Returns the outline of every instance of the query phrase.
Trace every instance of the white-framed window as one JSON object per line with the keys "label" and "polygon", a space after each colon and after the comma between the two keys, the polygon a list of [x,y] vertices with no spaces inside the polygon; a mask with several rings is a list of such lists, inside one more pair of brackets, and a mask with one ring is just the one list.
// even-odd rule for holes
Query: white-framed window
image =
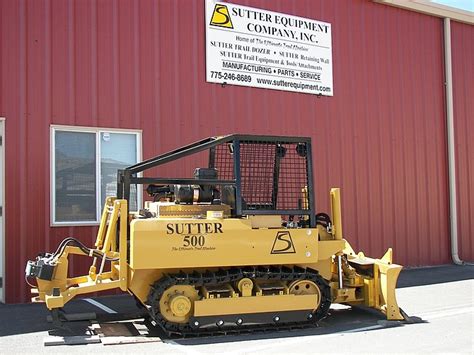
{"label": "white-framed window", "polygon": [[[51,129],[51,225],[55,226],[86,225],[95,225],[99,223],[103,205],[107,196],[116,196],[117,182],[117,170],[135,164],[141,160],[141,130],[114,129],[71,126],[61,126],[53,125]],[[130,211],[136,210],[142,205],[142,191],[141,186],[131,186]]]}

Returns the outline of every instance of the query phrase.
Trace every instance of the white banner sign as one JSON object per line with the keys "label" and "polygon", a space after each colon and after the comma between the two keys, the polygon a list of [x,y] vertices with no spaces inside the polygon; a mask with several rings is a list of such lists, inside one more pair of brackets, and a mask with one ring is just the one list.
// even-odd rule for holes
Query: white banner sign
{"label": "white banner sign", "polygon": [[221,2],[206,0],[206,82],[220,83],[325,95],[333,96],[332,57],[331,24],[310,19]]}

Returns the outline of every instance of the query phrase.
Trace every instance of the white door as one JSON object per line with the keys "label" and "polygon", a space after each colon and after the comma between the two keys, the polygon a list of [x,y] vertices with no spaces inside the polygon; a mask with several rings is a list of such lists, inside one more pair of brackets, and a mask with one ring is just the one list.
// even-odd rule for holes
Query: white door
{"label": "white door", "polygon": [[5,122],[3,118],[0,117],[0,302],[4,302],[4,281],[5,259],[5,252],[4,248],[5,244],[4,221],[4,126]]}

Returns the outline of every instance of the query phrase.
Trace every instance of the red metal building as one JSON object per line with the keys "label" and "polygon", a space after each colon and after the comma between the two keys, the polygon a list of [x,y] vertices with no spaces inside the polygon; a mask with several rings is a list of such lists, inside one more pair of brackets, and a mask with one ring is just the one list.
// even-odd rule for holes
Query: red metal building
{"label": "red metal building", "polygon": [[[381,255],[387,247],[393,247],[397,263],[412,266],[443,264],[451,262],[443,32],[443,18],[362,0],[344,1],[303,0],[287,1],[234,0],[240,4],[332,23],[334,96],[318,98],[314,95],[207,83],[205,77],[205,41],[204,0],[80,1],[46,0],[0,0],[1,56],[0,117],[4,117],[5,180],[4,219],[4,286],[6,302],[27,302],[30,296],[23,275],[26,260],[35,257],[37,253],[54,249],[65,236],[76,236],[89,245],[94,242],[97,226],[92,223],[53,223],[74,211],[52,210],[53,182],[63,178],[53,170],[60,138],[54,130],[87,128],[84,132],[104,154],[111,134],[131,133],[136,150],[135,159],[146,158],[207,136],[240,133],[311,136],[313,140],[317,206],[320,211],[328,211],[328,192],[330,187],[341,186],[345,234],[355,248],[373,256]],[[474,256],[474,25],[452,21],[452,44],[459,237],[461,258],[472,261]],[[175,166],[159,171],[160,175],[189,175],[195,164],[191,162],[185,166]],[[84,271],[85,265],[79,259],[70,266],[73,273]]]}

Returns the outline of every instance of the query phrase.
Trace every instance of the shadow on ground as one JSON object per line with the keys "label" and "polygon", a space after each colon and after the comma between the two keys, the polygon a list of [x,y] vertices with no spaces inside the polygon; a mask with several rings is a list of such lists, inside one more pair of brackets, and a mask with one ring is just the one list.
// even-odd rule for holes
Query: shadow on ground
{"label": "shadow on ground", "polygon": [[[86,329],[90,322],[69,322],[65,323],[66,328],[59,331],[54,328],[52,323],[48,322],[46,317],[51,316],[44,303],[31,303],[33,304],[0,305],[0,337],[4,336],[53,330],[53,334],[65,333],[81,333],[83,329]],[[101,303],[121,313],[136,314],[142,312],[138,308],[133,297],[126,295],[115,295],[97,298]],[[64,306],[64,312],[69,314],[78,313],[96,313],[98,319],[111,320],[114,315],[109,314],[85,301],[80,299],[75,299]],[[67,329],[71,329],[71,332]]]}
{"label": "shadow on ground", "polygon": [[[246,333],[234,335],[222,335],[211,337],[211,336],[164,340],[184,345],[198,345],[237,342],[268,339],[287,338],[320,335],[329,335],[342,332],[353,332],[364,327],[365,330],[378,329],[385,326],[379,326],[379,322],[384,321],[385,317],[378,313],[362,308],[354,308],[348,307],[343,309],[331,309],[328,317],[321,321],[317,327],[287,330],[261,332],[257,331],[250,333]],[[401,322],[392,322],[392,326],[400,326]]]}
{"label": "shadow on ground", "polygon": [[466,265],[462,266],[452,265],[442,265],[444,266],[416,268],[411,268],[403,269],[399,277],[397,288],[411,287],[459,281],[471,279],[474,279],[474,266]]}

